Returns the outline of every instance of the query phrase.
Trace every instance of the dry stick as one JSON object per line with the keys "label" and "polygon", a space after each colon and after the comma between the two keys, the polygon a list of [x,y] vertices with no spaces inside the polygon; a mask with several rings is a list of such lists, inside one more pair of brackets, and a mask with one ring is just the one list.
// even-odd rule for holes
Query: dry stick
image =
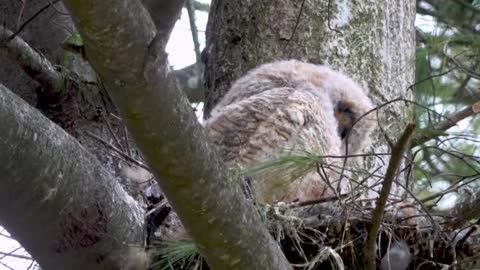
{"label": "dry stick", "polygon": [[124,125],[123,129],[125,144],[126,144],[126,148],[128,156],[132,157],[132,153],[129,141],[128,135],[128,131],[126,126]]}
{"label": "dry stick", "polygon": [[190,26],[195,53],[196,57],[196,61],[194,65],[195,67],[195,76],[201,78],[202,77],[203,69],[203,64],[201,59],[201,55],[199,39],[198,34],[198,29],[196,25],[195,11],[195,7],[194,0],[187,0],[185,4],[188,14]]}
{"label": "dry stick", "polygon": [[339,194],[339,191],[335,189],[334,188],[329,180],[326,172],[324,168],[322,163],[318,162],[317,161],[316,166],[317,173],[332,191],[334,194],[338,199],[340,205],[343,206],[343,203]]}
{"label": "dry stick", "polygon": [[376,265],[375,257],[376,249],[376,237],[382,220],[383,214],[390,191],[397,171],[403,158],[404,152],[408,149],[409,141],[415,129],[415,124],[409,123],[401,137],[392,150],[392,154],[385,176],[379,198],[378,198],[376,207],[372,213],[372,219],[363,253],[364,269],[369,270],[376,270]]}
{"label": "dry stick", "polygon": [[150,168],[141,162],[133,158],[119,149],[113,145],[109,143],[100,137],[90,132],[87,132],[87,136],[88,135],[96,139],[101,142],[108,147],[119,154],[128,161],[129,161],[142,168],[145,169],[150,172]]}
{"label": "dry stick", "polygon": [[19,14],[17,20],[17,28],[20,27],[21,23],[21,21],[24,11],[26,3],[26,0],[19,0],[22,2],[21,7],[19,11]]}
{"label": "dry stick", "polygon": [[442,197],[449,193],[458,191],[460,188],[476,181],[480,178],[475,176],[477,176],[478,175],[472,175],[474,176],[469,176],[465,177],[468,178],[472,177],[471,179],[466,181],[462,183],[460,181],[452,185],[447,189],[436,193],[420,200],[424,203],[433,200],[437,198]]}
{"label": "dry stick", "polygon": [[10,257],[20,259],[29,260],[33,260],[33,258],[28,256],[16,254],[13,253],[13,251],[8,253],[0,251],[0,255],[1,255],[5,256],[1,258],[8,257]]}
{"label": "dry stick", "polygon": [[[454,126],[460,121],[468,117],[480,112],[480,101],[478,101],[472,105],[465,108],[447,117],[449,120],[444,120],[437,123],[432,127],[432,131],[445,131]],[[430,135],[423,135],[415,136],[412,139],[411,147],[414,147],[436,138],[440,135],[436,134],[432,134]]]}
{"label": "dry stick", "polygon": [[330,15],[331,9],[331,0],[328,0],[327,7],[327,25],[329,29],[330,30],[335,32],[339,34],[341,34],[343,33],[339,30],[335,28],[332,28],[331,25]]}
{"label": "dry stick", "polygon": [[188,12],[189,21],[191,30],[194,47],[196,58],[196,63],[200,63],[201,61],[200,42],[199,44],[198,30],[196,25],[195,14],[195,7],[194,0],[187,0],[186,3],[186,8]]}
{"label": "dry stick", "polygon": [[20,246],[12,250],[8,253],[1,253],[0,251],[0,255],[3,255],[1,256],[0,256],[0,260],[21,249],[22,247]]}
{"label": "dry stick", "polygon": [[466,67],[459,62],[455,57],[451,56],[444,52],[445,53],[441,53],[445,56],[451,61],[468,76],[470,76],[478,80],[479,78],[480,80],[480,75],[478,74],[474,71]]}
{"label": "dry stick", "polygon": [[[9,40],[11,40],[16,37],[19,33],[23,31],[24,28],[34,20],[42,13],[50,7],[52,6],[50,2],[44,6],[37,11],[36,13],[26,20],[23,24],[19,26],[15,33],[12,34],[9,38]],[[61,0],[57,0],[53,1],[53,5],[54,4],[60,1]]]}
{"label": "dry stick", "polygon": [[[432,215],[428,210],[428,209],[422,201],[417,198],[414,193],[407,188],[409,187],[404,186],[402,183],[398,182],[396,182],[398,186],[402,187],[408,194],[409,195],[413,198],[415,202],[417,202],[425,213],[426,217],[428,217],[435,232],[443,233],[442,232],[438,224],[435,220]],[[445,239],[448,239],[448,235],[444,234],[441,236]]]}
{"label": "dry stick", "polygon": [[[128,136],[128,131],[126,127],[123,123],[121,123],[123,126],[123,134],[126,146],[127,154],[129,157],[130,159],[132,156],[131,148],[130,146]],[[112,113],[108,114],[117,120],[121,122],[123,122],[123,120],[118,116]],[[122,154],[126,154],[124,153],[122,152]]]}
{"label": "dry stick", "polygon": [[114,139],[115,143],[116,141],[117,146],[121,147],[122,146],[118,138],[113,130],[113,129],[109,121],[106,116],[103,113],[101,114],[102,118],[106,124],[109,131],[111,135]]}

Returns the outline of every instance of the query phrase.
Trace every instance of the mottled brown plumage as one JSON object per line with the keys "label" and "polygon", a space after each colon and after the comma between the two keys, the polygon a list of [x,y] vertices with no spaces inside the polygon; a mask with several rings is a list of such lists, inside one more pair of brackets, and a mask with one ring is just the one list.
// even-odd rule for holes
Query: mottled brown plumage
{"label": "mottled brown plumage", "polygon": [[[372,103],[363,89],[348,77],[325,66],[315,65],[294,60],[269,63],[258,67],[235,82],[229,91],[214,109],[206,124],[208,135],[215,144],[219,145],[222,156],[228,166],[245,168],[263,161],[276,159],[290,151],[302,150],[321,155],[339,156],[344,155],[348,137],[348,154],[358,153],[368,142],[368,137],[376,122],[370,117],[366,117],[355,123],[356,119],[372,108]],[[260,178],[256,177],[253,182],[256,198],[262,202],[305,200],[315,199],[333,194],[324,179],[315,170],[301,178],[286,185],[279,185],[275,176],[264,175]],[[328,179],[334,187],[338,186],[334,182],[338,180],[333,170],[325,169]],[[338,163],[342,160],[327,157],[322,160],[324,164]],[[347,183],[342,183],[341,188],[344,192],[347,188]]]}

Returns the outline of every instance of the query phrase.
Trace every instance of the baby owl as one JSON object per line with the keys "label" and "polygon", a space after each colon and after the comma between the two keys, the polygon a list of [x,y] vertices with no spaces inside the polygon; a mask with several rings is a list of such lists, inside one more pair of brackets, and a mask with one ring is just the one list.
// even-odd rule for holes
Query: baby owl
{"label": "baby owl", "polygon": [[229,167],[247,168],[258,163],[277,159],[288,153],[299,150],[321,156],[326,156],[322,160],[323,177],[319,170],[314,170],[287,184],[278,185],[278,177],[266,175],[252,177],[252,185],[257,201],[264,203],[302,201],[316,199],[334,194],[331,188],[339,186],[342,192],[347,190],[347,183],[338,184],[338,176],[335,172],[334,165],[340,166],[343,160],[331,156],[344,156],[347,148],[349,155],[357,153],[368,144],[368,138],[376,123],[373,114],[359,118],[375,107],[367,95],[367,92],[350,78],[325,66],[311,64],[295,60],[289,60],[265,64],[253,69],[234,83],[229,91],[212,111],[211,116],[206,123],[207,132],[212,142],[219,146],[223,159]]}

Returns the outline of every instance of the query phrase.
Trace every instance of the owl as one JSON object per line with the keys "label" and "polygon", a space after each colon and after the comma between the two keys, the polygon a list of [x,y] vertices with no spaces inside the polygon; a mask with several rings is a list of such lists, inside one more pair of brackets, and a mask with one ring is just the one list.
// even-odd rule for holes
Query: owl
{"label": "owl", "polygon": [[274,160],[295,152],[311,153],[321,157],[322,167],[307,172],[287,183],[279,183],[278,174],[263,174],[252,178],[252,186],[256,200],[262,203],[305,201],[335,195],[334,188],[339,187],[342,192],[348,190],[348,183],[340,183],[336,172],[342,161],[338,156],[351,155],[360,152],[369,142],[368,138],[376,122],[371,115],[363,115],[374,107],[366,91],[350,78],[326,66],[316,65],[295,60],[286,60],[261,65],[237,80],[219,103],[213,109],[210,117],[205,124],[208,135],[212,142],[218,146],[224,161],[230,168],[247,168],[255,165]]}

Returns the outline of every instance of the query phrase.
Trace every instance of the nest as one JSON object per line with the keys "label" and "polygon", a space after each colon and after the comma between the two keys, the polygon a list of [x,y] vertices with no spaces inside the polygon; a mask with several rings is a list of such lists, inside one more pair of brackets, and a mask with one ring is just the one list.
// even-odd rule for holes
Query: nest
{"label": "nest", "polygon": [[[287,258],[295,269],[363,269],[363,251],[368,232],[371,224],[371,209],[322,200],[322,202],[283,204],[278,204],[274,206],[264,206],[260,209],[267,219],[269,228],[272,235],[282,248]],[[475,263],[480,260],[480,242],[477,232],[477,225],[468,223],[460,229],[449,229],[452,223],[445,222],[444,218],[435,218],[431,219],[420,216],[406,218],[393,211],[385,211],[383,221],[378,232],[376,259],[378,267],[382,264],[381,260],[391,248],[399,243],[407,243],[409,255],[409,269],[423,270],[444,269],[480,269],[480,264]],[[152,242],[153,263],[151,269],[209,269],[207,264],[196,251],[193,241],[185,238],[170,240],[159,234]]]}

